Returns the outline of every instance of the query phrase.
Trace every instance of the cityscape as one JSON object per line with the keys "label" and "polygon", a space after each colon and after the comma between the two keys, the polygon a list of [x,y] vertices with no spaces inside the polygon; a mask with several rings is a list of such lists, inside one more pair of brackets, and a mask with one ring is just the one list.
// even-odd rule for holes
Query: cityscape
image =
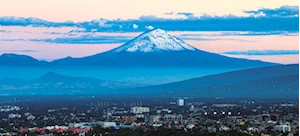
{"label": "cityscape", "polygon": [[[29,101],[23,98],[12,98],[3,103],[6,106],[1,106],[1,135],[22,135],[26,134],[33,135],[57,134],[64,135],[120,135],[125,132],[128,135],[145,134],[147,133],[156,134],[161,131],[165,131],[165,135],[173,134],[171,133],[177,130],[179,135],[185,135],[188,133],[196,135],[218,135],[216,134],[224,135],[228,134],[233,135],[265,135],[269,134],[276,135],[282,134],[287,135],[298,135],[299,131],[298,100],[280,100],[272,101],[260,99],[229,100],[223,99],[199,99],[191,98],[157,99],[144,98],[147,100],[136,99],[102,98],[98,96],[75,96],[71,99],[66,97],[55,98],[53,104],[48,104],[53,98],[42,97]],[[47,99],[43,101],[40,99]]]}
{"label": "cityscape", "polygon": [[0,7],[0,136],[299,136],[299,0],[274,0],[270,1],[252,0],[184,0],[152,0],[148,1],[134,0],[88,0],[1,0]]}

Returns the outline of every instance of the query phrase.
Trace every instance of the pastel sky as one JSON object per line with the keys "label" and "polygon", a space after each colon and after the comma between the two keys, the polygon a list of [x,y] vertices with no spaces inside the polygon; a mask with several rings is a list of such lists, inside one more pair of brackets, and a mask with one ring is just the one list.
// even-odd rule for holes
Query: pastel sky
{"label": "pastel sky", "polygon": [[81,57],[96,54],[119,46],[145,31],[156,28],[160,28],[166,30],[171,34],[180,38],[199,49],[232,57],[244,58],[274,62],[285,64],[295,63],[299,62],[299,0],[272,0],[272,2],[259,0],[225,0],[227,1],[213,0],[206,1],[198,0],[153,0],[149,1],[135,0],[111,0],[107,1],[97,0],[81,1],[83,0],[28,0],[24,1],[16,0],[0,0],[0,54],[7,53],[26,54],[41,60],[52,60],[69,56],[76,57]]}
{"label": "pastel sky", "polygon": [[65,21],[69,20],[76,21],[83,21],[92,20],[97,18],[114,19],[122,18],[120,19],[137,18],[144,15],[149,15],[162,16],[166,13],[171,12],[188,12],[196,14],[225,15],[229,14],[240,15],[247,15],[242,11],[247,10],[255,10],[261,8],[269,8],[274,9],[285,5],[298,6],[300,1],[296,0],[274,0],[270,1],[258,0],[191,0],[153,0],[149,1],[137,0],[89,0],[87,1],[77,0],[6,0],[1,0],[0,5],[2,5],[0,9],[0,16],[36,17],[51,21]]}

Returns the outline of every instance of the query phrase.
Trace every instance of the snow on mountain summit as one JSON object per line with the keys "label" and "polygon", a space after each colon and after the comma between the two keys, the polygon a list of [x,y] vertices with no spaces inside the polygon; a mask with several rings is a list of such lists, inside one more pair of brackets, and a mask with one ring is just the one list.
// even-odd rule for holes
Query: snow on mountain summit
{"label": "snow on mountain summit", "polygon": [[123,52],[121,51],[131,52],[145,52],[164,51],[180,51],[187,50],[194,51],[197,49],[192,46],[186,43],[180,39],[167,33],[165,30],[159,29],[153,29],[155,30],[148,31],[140,35],[134,39],[117,48],[111,51],[118,52]]}

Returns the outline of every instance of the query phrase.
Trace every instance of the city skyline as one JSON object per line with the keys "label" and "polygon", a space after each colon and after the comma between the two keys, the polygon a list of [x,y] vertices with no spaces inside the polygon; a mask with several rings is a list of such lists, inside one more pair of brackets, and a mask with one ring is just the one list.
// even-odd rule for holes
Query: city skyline
{"label": "city skyline", "polygon": [[48,136],[52,135],[109,136],[206,136],[275,136],[280,135],[299,136],[299,0],[274,0],[270,1],[252,0],[153,0],[149,1],[137,0],[30,0],[0,0],[0,135],[7,136],[17,135]]}

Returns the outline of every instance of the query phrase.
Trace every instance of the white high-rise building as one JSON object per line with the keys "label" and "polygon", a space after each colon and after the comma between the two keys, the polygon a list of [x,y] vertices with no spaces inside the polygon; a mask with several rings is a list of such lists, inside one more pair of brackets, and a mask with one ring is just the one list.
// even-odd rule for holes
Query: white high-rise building
{"label": "white high-rise building", "polygon": [[178,106],[184,106],[184,99],[181,98],[177,100],[179,101],[177,102]]}
{"label": "white high-rise building", "polygon": [[150,108],[148,107],[132,107],[131,109],[132,113],[137,114],[141,113],[145,113],[150,112]]}
{"label": "white high-rise building", "polygon": [[193,111],[195,110],[195,109],[194,105],[191,105],[190,109],[188,110]]}

